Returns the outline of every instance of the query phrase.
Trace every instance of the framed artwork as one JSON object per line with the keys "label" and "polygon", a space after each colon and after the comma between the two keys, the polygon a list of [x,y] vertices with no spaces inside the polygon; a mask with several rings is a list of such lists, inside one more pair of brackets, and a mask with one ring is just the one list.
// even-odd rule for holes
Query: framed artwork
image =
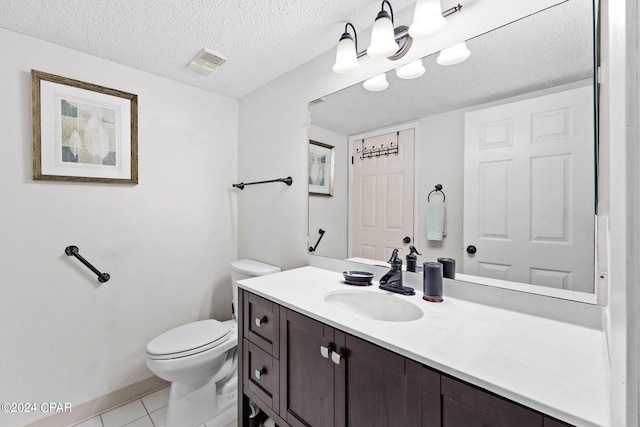
{"label": "framed artwork", "polygon": [[121,183],[138,184],[137,111],[137,95],[38,71],[32,69],[33,180]]}
{"label": "framed artwork", "polygon": [[311,140],[309,140],[309,194],[316,195],[333,196],[334,180],[334,146]]}

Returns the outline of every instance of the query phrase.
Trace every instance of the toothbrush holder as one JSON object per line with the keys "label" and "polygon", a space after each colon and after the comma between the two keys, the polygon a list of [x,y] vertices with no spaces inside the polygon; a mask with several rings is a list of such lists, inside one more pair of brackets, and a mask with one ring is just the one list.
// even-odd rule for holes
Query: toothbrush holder
{"label": "toothbrush holder", "polygon": [[424,292],[423,299],[430,302],[443,302],[442,294],[443,272],[443,264],[436,262],[425,262],[423,265],[423,290]]}

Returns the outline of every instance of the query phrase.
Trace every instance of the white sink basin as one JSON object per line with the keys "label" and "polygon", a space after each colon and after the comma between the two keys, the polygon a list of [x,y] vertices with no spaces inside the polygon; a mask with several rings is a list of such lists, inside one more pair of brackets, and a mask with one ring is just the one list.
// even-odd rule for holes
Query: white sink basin
{"label": "white sink basin", "polygon": [[355,290],[342,290],[327,293],[324,297],[325,301],[330,304],[341,308],[355,315],[369,319],[382,321],[397,322],[403,322],[416,320],[422,317],[423,313],[421,309],[408,301],[402,300],[403,296],[397,296],[367,291]]}

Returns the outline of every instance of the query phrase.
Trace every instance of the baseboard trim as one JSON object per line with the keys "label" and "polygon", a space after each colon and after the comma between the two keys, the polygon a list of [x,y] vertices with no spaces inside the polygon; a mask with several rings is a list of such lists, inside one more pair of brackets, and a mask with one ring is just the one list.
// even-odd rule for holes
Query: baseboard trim
{"label": "baseboard trim", "polygon": [[27,425],[24,427],[69,427],[139,398],[145,395],[165,387],[171,383],[154,376],[146,379],[117,390],[87,402],[77,405],[73,405],[71,412],[63,412],[43,418]]}

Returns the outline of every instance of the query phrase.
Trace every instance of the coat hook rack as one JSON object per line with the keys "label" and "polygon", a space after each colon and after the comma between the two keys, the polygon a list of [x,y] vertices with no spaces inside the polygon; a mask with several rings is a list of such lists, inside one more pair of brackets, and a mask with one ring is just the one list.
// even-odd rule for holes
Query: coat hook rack
{"label": "coat hook rack", "polygon": [[98,276],[98,281],[102,283],[106,282],[110,279],[110,275],[107,273],[102,273],[98,270],[91,264],[79,254],[79,248],[76,246],[69,246],[65,248],[65,254],[68,256],[73,256],[77,258],[81,262]]}
{"label": "coat hook rack", "polygon": [[399,149],[398,145],[391,142],[389,146],[386,146],[382,143],[378,149],[374,146],[370,148],[366,148],[363,141],[362,145],[362,149],[356,147],[356,153],[360,154],[360,159],[372,158],[377,157],[384,156],[388,156],[392,154],[399,155]]}
{"label": "coat hook rack", "polygon": [[435,192],[438,193],[442,194],[443,198],[443,203],[446,199],[446,196],[442,189],[443,188],[441,184],[437,184],[436,186],[435,184],[435,189],[430,191],[428,195],[428,201],[430,201],[430,198],[431,194]]}
{"label": "coat hook rack", "polygon": [[290,177],[285,177],[287,178],[282,178],[271,180],[261,181],[257,182],[245,183],[242,182],[238,184],[233,184],[232,187],[238,188],[241,190],[243,190],[245,186],[251,185],[268,183],[277,182],[282,182],[286,184],[287,186],[291,186],[293,182],[292,178]]}
{"label": "coat hook rack", "polygon": [[320,242],[326,231],[322,229],[319,229],[319,233],[320,235],[314,247],[309,247],[309,252],[314,253],[317,248],[317,247]]}

